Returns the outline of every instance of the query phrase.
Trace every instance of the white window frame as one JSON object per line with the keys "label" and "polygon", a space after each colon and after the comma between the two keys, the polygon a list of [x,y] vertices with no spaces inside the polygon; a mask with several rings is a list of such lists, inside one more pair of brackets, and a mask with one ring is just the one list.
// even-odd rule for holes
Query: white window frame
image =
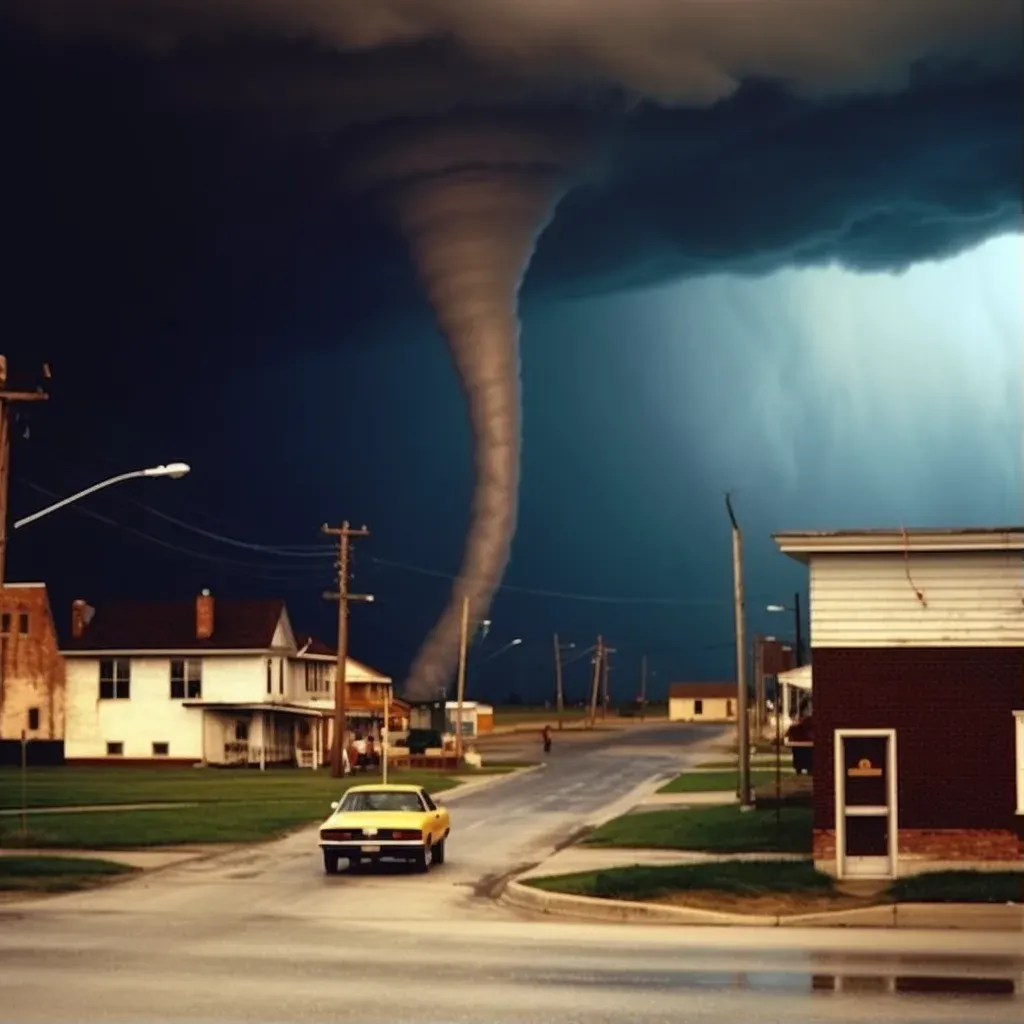
{"label": "white window frame", "polygon": [[[891,728],[861,728],[857,729],[836,729],[833,734],[836,852],[837,877],[841,879],[849,877],[863,878],[874,877],[896,879],[899,875],[899,830],[897,732]],[[843,744],[843,739],[856,737],[879,738],[887,739],[888,815],[890,825],[888,847],[889,875],[849,875],[847,870],[846,845],[846,779]],[[873,809],[861,809],[862,812],[873,813]]]}
{"label": "white window frame", "polygon": [[1024,709],[1012,711],[1015,721],[1014,739],[1016,770],[1016,815],[1024,815]]}

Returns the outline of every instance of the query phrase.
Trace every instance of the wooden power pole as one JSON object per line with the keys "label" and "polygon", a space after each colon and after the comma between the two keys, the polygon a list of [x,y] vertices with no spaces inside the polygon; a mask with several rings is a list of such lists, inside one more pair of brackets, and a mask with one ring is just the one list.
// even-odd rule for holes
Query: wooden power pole
{"label": "wooden power pole", "polygon": [[611,647],[603,646],[602,651],[603,656],[602,661],[602,719],[606,719],[610,703],[610,685],[609,681],[610,667],[608,656],[610,654],[616,653],[616,649]]}
{"label": "wooden power pole", "polygon": [[345,749],[347,721],[347,683],[346,676],[348,641],[348,612],[350,601],[373,601],[373,595],[349,593],[350,564],[350,544],[352,539],[370,536],[366,526],[355,530],[346,519],[339,527],[322,526],[322,533],[338,538],[338,591],[334,593],[326,592],[324,598],[338,601],[338,617],[337,660],[334,702],[334,738],[331,767],[333,777],[343,776],[343,753]]}
{"label": "wooden power pole", "polygon": [[593,728],[596,720],[598,697],[605,653],[603,637],[599,635],[596,644],[593,664],[594,668],[588,718],[589,728]]}
{"label": "wooden power pole", "polygon": [[[34,391],[7,390],[7,363],[6,356],[0,355],[0,594],[5,583],[9,483],[10,475],[12,420],[11,414],[12,406],[22,403],[45,401],[50,396],[39,387]],[[48,369],[44,368],[44,376],[49,376]]]}
{"label": "wooden power pole", "polygon": [[743,569],[742,534],[732,506],[731,499],[727,493],[725,500],[731,526],[737,680],[737,707],[739,786],[739,800],[741,809],[749,810],[753,807],[750,788],[750,746],[747,681],[747,655],[745,633],[745,606],[743,582]]}
{"label": "wooden power pole", "polygon": [[561,647],[558,634],[555,632],[553,642],[554,646],[555,672],[557,729],[563,729],[564,704],[563,675],[563,670],[561,652]]}

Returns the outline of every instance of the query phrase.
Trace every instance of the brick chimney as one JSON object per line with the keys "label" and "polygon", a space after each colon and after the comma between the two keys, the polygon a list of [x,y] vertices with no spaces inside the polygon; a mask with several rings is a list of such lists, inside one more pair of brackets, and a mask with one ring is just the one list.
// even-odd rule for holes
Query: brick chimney
{"label": "brick chimney", "polygon": [[77,640],[82,638],[89,623],[94,615],[95,611],[85,600],[81,599],[73,600],[72,607],[72,637]]}
{"label": "brick chimney", "polygon": [[210,639],[214,631],[214,599],[208,589],[204,589],[196,599],[195,611],[196,615],[196,638],[200,640]]}

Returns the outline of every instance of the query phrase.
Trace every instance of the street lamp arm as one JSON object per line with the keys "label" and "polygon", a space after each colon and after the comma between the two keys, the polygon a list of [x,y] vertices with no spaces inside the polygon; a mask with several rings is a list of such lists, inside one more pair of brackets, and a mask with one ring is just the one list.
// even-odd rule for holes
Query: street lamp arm
{"label": "street lamp arm", "polygon": [[123,473],[99,482],[33,513],[15,522],[12,526],[16,529],[35,521],[94,493],[130,479],[143,477],[166,476],[177,478],[189,472],[189,467],[183,463],[173,463],[169,465],[164,465]]}

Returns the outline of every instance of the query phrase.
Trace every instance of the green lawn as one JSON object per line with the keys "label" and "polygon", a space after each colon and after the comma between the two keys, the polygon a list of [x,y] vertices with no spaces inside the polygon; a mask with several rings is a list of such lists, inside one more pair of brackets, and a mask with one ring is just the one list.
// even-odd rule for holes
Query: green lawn
{"label": "green lawn", "polygon": [[889,893],[892,899],[899,902],[911,902],[1024,903],[1024,872],[949,871],[923,874],[897,880],[890,888]]}
{"label": "green lawn", "polygon": [[[292,770],[267,771],[201,769],[161,770],[67,767],[30,770],[28,777],[28,805],[35,808],[168,802],[168,807],[159,809],[62,813],[36,813],[28,815],[28,836],[22,836],[20,814],[0,815],[0,847],[107,849],[200,843],[259,841],[326,818],[330,804],[350,786],[380,779],[363,775],[335,781],[328,771]],[[389,781],[418,784],[437,794],[458,784],[457,777],[427,772],[390,772]],[[0,775],[0,806],[17,807],[20,801],[20,782],[17,770],[1,770]]]}
{"label": "green lawn", "polygon": [[136,868],[102,859],[52,856],[2,856],[0,860],[0,891],[57,892],[69,892],[93,886],[116,877],[135,873]]}
{"label": "green lawn", "polygon": [[524,880],[531,886],[544,890],[611,899],[652,900],[690,891],[713,892],[745,897],[781,894],[831,895],[835,892],[832,878],[815,870],[811,862],[766,861],[762,862],[725,862],[680,866],[635,866]]}
{"label": "green lawn", "polygon": [[[146,769],[66,766],[68,767],[30,769],[27,774],[27,806],[31,808],[171,802],[176,803],[212,803],[260,800],[316,800],[325,807],[351,784],[379,781],[379,777],[361,774],[342,780],[332,779],[329,770],[276,769],[270,770],[197,768],[193,769]],[[389,781],[421,784],[435,793],[455,785],[450,776],[437,772],[389,772]],[[20,769],[0,769],[0,809],[17,809],[21,802]]]}
{"label": "green lawn", "polygon": [[735,805],[701,808],[674,809],[628,814],[610,821],[593,831],[584,842],[590,845],[609,847],[641,847],[727,853],[754,852],[809,853],[811,849],[811,810],[804,807],[783,807],[778,823],[774,811],[742,811]]}
{"label": "green lawn", "polygon": [[[509,706],[505,707],[496,707],[494,711],[494,726],[503,727],[531,724],[536,724],[538,728],[542,728],[544,724],[548,724],[555,728],[558,719],[557,710],[553,708],[522,706]],[[582,722],[587,716],[587,710],[579,708],[565,708],[563,712],[563,719],[564,723]],[[600,708],[597,715],[600,722]]]}
{"label": "green lawn", "polygon": [[[695,894],[706,901],[708,896],[753,900],[777,896],[787,901],[785,912],[800,913],[802,901],[814,901],[816,910],[829,909],[826,901],[835,901],[836,906],[848,901],[836,888],[832,878],[815,870],[812,861],[721,862],[695,865],[633,866],[527,879],[523,882],[540,890],[601,898],[640,901]],[[1024,902],[1024,873],[955,871],[921,875],[896,881],[887,890],[867,902],[882,904],[893,902],[930,902],[1000,904]]]}
{"label": "green lawn", "polygon": [[[657,792],[662,794],[735,791],[738,786],[738,771],[726,771],[684,772],[661,787]],[[751,783],[754,787],[775,783],[776,772],[756,769],[750,773]]]}

